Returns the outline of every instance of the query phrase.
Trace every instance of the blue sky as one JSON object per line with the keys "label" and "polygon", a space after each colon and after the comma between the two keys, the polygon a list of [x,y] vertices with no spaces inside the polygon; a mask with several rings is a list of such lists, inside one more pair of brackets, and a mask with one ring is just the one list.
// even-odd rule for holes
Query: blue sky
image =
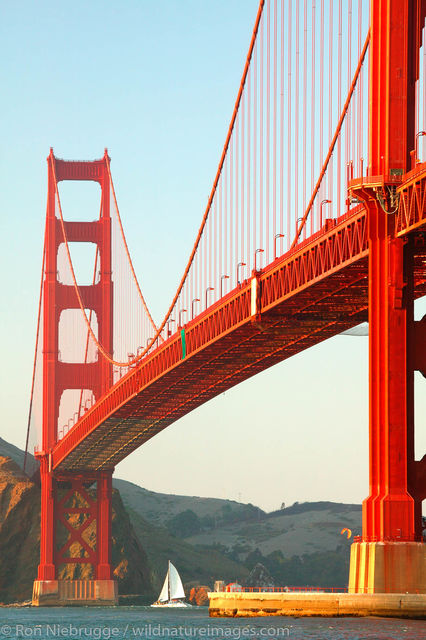
{"label": "blue sky", "polygon": [[[1,388],[2,426],[0,436],[22,447],[24,443],[34,343],[39,276],[41,263],[47,180],[45,159],[52,145],[57,156],[69,159],[95,159],[108,147],[117,196],[131,254],[146,298],[157,322],[165,312],[187,260],[209,194],[235,100],[257,8],[257,0],[146,0],[37,2],[3,0],[0,9],[0,31],[2,103],[0,169],[2,303],[1,312],[3,368]],[[337,337],[263,373],[205,405],[154,438],[117,468],[116,475],[154,490],[240,499],[271,509],[296,500],[332,500],[359,502],[368,494],[367,338]],[[426,448],[426,400],[417,376],[417,444],[420,457]],[[64,192],[63,206],[76,211],[92,198],[95,185],[81,186],[79,193]]]}

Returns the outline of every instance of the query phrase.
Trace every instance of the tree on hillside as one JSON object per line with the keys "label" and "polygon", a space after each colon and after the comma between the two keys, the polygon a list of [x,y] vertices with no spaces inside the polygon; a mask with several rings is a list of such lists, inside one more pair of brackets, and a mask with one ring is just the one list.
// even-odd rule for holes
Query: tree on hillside
{"label": "tree on hillside", "polygon": [[168,521],[166,524],[168,530],[173,535],[180,538],[184,538],[199,533],[201,529],[201,524],[199,518],[192,510],[188,509],[179,513]]}

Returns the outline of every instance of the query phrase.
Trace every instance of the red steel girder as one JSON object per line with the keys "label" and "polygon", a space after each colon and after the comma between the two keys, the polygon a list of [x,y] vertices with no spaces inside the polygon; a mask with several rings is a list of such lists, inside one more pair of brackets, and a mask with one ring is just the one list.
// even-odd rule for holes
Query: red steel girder
{"label": "red steel girder", "polygon": [[[187,365],[190,358],[200,357],[204,367],[208,366],[206,349],[216,345],[220,354],[225,350],[224,341],[229,339],[233,348],[239,343],[238,332],[242,332],[249,337],[254,333],[262,333],[252,321],[250,304],[251,300],[250,283],[246,281],[217,304],[212,307],[185,327],[187,356],[182,363],[182,346],[178,335],[173,336],[144,360],[141,366],[131,371],[104,396],[58,444],[53,453],[53,467],[67,468],[66,459],[76,447],[86,447],[86,456],[90,450],[90,444],[86,438],[110,417],[129,413],[132,402],[143,389],[158,382],[176,368]],[[357,265],[367,256],[366,219],[364,209],[360,207],[349,215],[345,214],[337,225],[322,233],[276,261],[262,272],[260,280],[261,293],[260,300],[263,322],[278,322],[274,315],[278,312],[278,320],[286,319],[280,304],[287,304],[285,314],[292,316],[328,297],[340,290],[350,289],[357,282],[363,280],[366,293],[366,264],[357,271]],[[350,295],[343,306],[342,298],[335,310],[330,306],[336,333],[359,322],[359,310],[366,307],[366,300],[351,302]],[[299,327],[299,350],[303,348],[301,340],[305,334],[314,336],[318,327],[307,330]],[[284,357],[282,334],[279,335],[278,351],[283,351],[276,361]],[[99,459],[100,453],[96,450],[96,461],[91,468],[100,468]],[[236,371],[240,369],[241,351],[233,367]],[[106,453],[108,435],[104,436],[101,443]],[[319,322],[327,326],[331,323],[325,316]],[[258,365],[255,370],[261,370],[263,365]],[[204,377],[205,369],[199,373]]]}

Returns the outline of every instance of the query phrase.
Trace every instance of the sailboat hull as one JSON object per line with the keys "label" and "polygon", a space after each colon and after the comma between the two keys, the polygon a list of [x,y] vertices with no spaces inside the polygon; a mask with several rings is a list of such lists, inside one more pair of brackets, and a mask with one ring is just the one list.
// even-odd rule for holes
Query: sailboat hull
{"label": "sailboat hull", "polygon": [[166,602],[162,603],[158,602],[159,603],[154,603],[150,605],[151,607],[164,608],[192,608],[192,605],[189,604],[184,602]]}

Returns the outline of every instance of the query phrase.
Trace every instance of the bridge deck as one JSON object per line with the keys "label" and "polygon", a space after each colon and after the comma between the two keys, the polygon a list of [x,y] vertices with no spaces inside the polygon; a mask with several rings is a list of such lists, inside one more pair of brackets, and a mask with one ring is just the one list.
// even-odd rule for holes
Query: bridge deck
{"label": "bridge deck", "polygon": [[[81,418],[75,426],[56,446],[52,453],[52,467],[59,472],[108,469],[113,467],[130,453],[167,426],[203,403],[255,374],[367,319],[368,299],[368,261],[367,216],[362,206],[336,220],[327,221],[322,230],[272,263],[265,269],[242,284],[185,326],[185,355],[181,333],[177,332],[125,376]],[[423,244],[415,254],[415,296],[426,295],[425,249]],[[410,221],[407,217],[406,229],[410,231]],[[414,221],[417,229],[418,216]]]}

